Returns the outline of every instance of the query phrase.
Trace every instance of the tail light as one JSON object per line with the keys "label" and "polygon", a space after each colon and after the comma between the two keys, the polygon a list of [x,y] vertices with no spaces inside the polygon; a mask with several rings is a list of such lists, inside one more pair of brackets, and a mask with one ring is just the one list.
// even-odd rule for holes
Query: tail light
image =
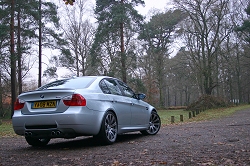
{"label": "tail light", "polygon": [[74,95],[67,96],[62,99],[64,104],[67,106],[86,106],[86,100],[82,95],[78,94],[72,94]]}
{"label": "tail light", "polygon": [[14,110],[19,110],[23,108],[25,103],[25,101],[17,98],[14,104]]}

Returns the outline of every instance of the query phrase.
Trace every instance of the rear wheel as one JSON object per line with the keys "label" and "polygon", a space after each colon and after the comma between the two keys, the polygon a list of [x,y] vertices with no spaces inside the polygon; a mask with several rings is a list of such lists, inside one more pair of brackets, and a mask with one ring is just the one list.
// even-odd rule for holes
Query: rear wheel
{"label": "rear wheel", "polygon": [[157,112],[152,112],[150,116],[149,126],[148,130],[141,131],[142,134],[147,135],[153,135],[157,134],[160,129],[161,123],[161,121],[159,115],[158,116]]}
{"label": "rear wheel", "polygon": [[26,140],[29,145],[38,147],[41,146],[45,146],[49,143],[50,139],[51,138],[37,138],[29,137],[25,137]]}
{"label": "rear wheel", "polygon": [[106,112],[103,118],[103,119],[100,131],[98,135],[94,137],[101,141],[101,143],[106,144],[111,144],[115,142],[117,137],[118,125],[116,117],[113,112],[107,111],[109,112]]}

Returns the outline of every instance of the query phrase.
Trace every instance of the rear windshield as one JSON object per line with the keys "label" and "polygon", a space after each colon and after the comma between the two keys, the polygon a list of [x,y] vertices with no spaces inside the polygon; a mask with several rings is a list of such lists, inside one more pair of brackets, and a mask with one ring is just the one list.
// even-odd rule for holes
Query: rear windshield
{"label": "rear windshield", "polygon": [[40,87],[40,88],[36,89],[38,90],[53,89],[66,89],[64,88],[69,89],[67,88],[72,89],[81,89],[86,88],[97,78],[91,77],[76,77],[78,78],[74,78],[59,80],[52,82]]}

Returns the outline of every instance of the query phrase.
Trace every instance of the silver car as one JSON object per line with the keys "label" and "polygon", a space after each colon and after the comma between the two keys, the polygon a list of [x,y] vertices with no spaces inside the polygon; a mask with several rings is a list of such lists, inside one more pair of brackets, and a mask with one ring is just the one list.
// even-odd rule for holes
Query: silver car
{"label": "silver car", "polygon": [[37,90],[20,94],[15,102],[14,113],[12,120],[13,127],[16,134],[24,136],[28,144],[35,146],[45,146],[53,138],[74,138],[80,136],[92,136],[105,144],[111,144],[116,141],[117,135],[128,132],[140,131],[143,134],[150,135],[154,135],[159,131],[161,124],[160,118],[155,108],[142,100],[146,97],[144,94],[136,94],[123,82],[115,78],[104,76],[86,76],[82,77],[74,77],[66,79],[54,81],[39,88]]}

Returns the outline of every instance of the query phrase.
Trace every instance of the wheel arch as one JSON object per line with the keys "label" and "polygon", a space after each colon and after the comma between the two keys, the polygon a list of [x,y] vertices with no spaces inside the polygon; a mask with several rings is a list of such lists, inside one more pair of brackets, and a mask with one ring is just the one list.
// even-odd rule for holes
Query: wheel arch
{"label": "wheel arch", "polygon": [[[115,111],[111,109],[107,109],[104,113],[103,115],[101,124],[100,129],[97,135],[94,135],[95,139],[96,139],[102,143],[100,144],[109,145],[115,142],[115,141],[117,137],[118,128],[115,127],[112,125],[113,123],[117,125],[114,125],[118,127],[117,115],[116,115]],[[116,122],[115,122],[113,120],[109,122],[112,122],[111,127],[107,124],[109,127],[106,128],[105,126],[106,126],[105,118],[106,118],[108,114],[112,114],[116,120]],[[116,132],[114,129],[116,128]],[[108,130],[110,131],[107,131]]]}
{"label": "wheel arch", "polygon": [[154,107],[151,112],[152,113],[153,112],[158,113],[156,109]]}
{"label": "wheel arch", "polygon": [[101,125],[103,120],[105,117],[104,115],[108,112],[112,112],[114,114],[117,121],[118,122],[117,116],[114,110],[110,108],[111,109],[107,109],[103,114],[101,118],[101,119],[100,123],[101,121],[97,135],[99,133],[101,129]]}
{"label": "wheel arch", "polygon": [[[104,114],[105,115],[106,112],[111,112],[115,115],[116,119],[116,121],[117,119],[118,121],[116,112],[112,109],[107,109]],[[104,118],[104,116],[102,117]]]}

